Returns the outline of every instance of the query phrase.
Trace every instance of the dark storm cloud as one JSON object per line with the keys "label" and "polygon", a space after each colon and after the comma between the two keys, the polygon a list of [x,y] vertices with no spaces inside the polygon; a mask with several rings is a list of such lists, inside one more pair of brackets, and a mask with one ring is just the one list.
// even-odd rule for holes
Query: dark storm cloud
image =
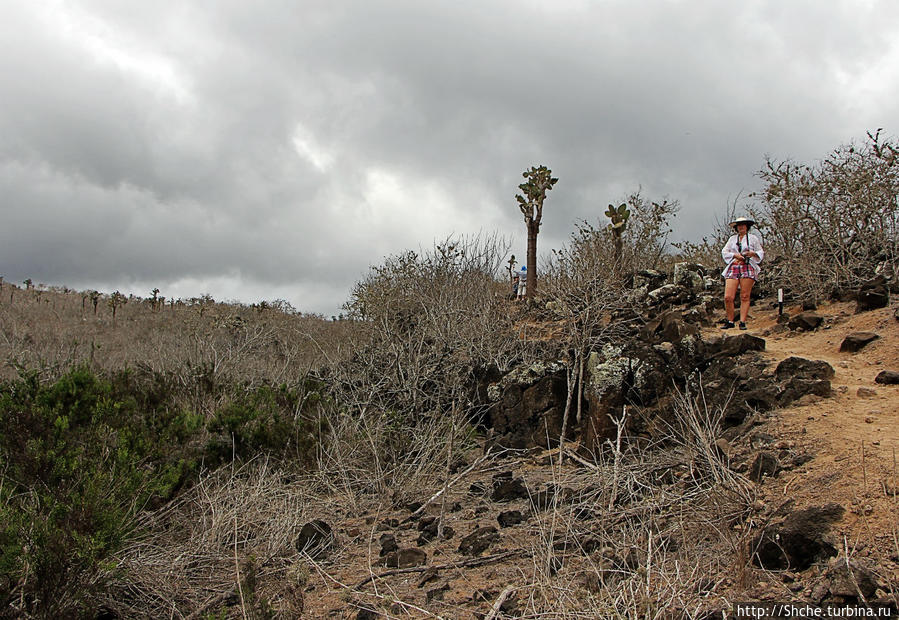
{"label": "dark storm cloud", "polygon": [[523,225],[514,200],[522,169],[545,162],[561,180],[548,199],[541,249],[561,245],[577,219],[596,220],[606,205],[641,187],[646,196],[681,200],[676,234],[697,239],[737,195],[753,190],[766,153],[805,160],[823,157],[832,147],[889,123],[896,87],[898,9],[888,2],[621,2],[388,2],[144,3],[86,0],[75,3],[0,5],[7,34],[0,41],[0,177],[4,222],[0,237],[0,269],[8,279],[111,288],[189,296],[210,292],[218,298],[286,298],[302,309],[333,312],[346,297],[350,284],[386,254],[425,245],[452,232],[496,231],[515,237],[512,251],[523,255]]}

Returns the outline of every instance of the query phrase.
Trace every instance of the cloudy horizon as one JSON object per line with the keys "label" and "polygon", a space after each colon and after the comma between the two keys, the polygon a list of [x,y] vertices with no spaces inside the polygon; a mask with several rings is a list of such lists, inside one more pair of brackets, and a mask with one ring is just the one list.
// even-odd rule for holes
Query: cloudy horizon
{"label": "cloudy horizon", "polygon": [[887,1],[769,2],[561,0],[552,3],[492,2],[288,2],[80,0],[25,3],[0,0],[5,33],[0,40],[0,190],[3,194],[0,273],[6,280],[149,295],[156,286],[167,298],[211,296],[248,303],[285,298],[300,311],[336,315],[354,283],[387,255],[424,247],[451,234],[495,233],[509,239],[512,254],[525,257],[525,227],[515,199],[523,170],[544,163],[560,180],[547,199],[538,250],[562,247],[577,221],[599,222],[606,205],[640,189],[645,197],[680,201],[673,237],[698,241],[734,201],[761,187],[755,175],[768,157],[811,162],[879,127],[895,136],[894,103],[899,91],[899,4]]}

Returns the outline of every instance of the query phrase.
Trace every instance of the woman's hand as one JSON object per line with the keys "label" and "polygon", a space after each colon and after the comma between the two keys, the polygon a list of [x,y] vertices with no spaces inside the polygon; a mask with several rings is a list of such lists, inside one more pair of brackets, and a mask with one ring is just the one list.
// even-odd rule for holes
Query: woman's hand
{"label": "woman's hand", "polygon": [[734,260],[738,262],[745,262],[746,259],[743,255],[739,253],[735,253],[734,256]]}

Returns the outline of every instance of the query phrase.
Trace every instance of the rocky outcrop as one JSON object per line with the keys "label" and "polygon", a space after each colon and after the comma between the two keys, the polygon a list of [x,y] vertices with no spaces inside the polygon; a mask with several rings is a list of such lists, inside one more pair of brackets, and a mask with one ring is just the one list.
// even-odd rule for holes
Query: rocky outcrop
{"label": "rocky outcrop", "polygon": [[314,559],[318,559],[324,557],[330,550],[334,542],[334,534],[330,525],[323,520],[317,519],[307,523],[302,528],[295,541],[295,546],[298,551],[305,554]]}
{"label": "rocky outcrop", "polygon": [[819,327],[823,321],[823,317],[811,311],[805,311],[791,318],[788,323],[788,327],[793,330],[806,331],[813,331]]}
{"label": "rocky outcrop", "polygon": [[718,280],[712,277],[704,266],[692,263],[676,263],[670,279],[666,274],[653,270],[646,270],[635,273],[633,279],[633,299],[646,305],[650,311],[664,311],[680,305],[688,305],[698,311],[698,315],[704,318],[709,311],[722,306],[723,302],[720,294],[708,294],[718,287]]}
{"label": "rocky outcrop", "polygon": [[840,346],[840,352],[850,352],[854,353],[859,351],[872,342],[880,338],[878,334],[871,332],[854,332],[847,335],[842,342]]}
{"label": "rocky outcrop", "polygon": [[753,563],[768,570],[805,570],[814,563],[837,555],[837,541],[831,538],[831,527],[843,516],[845,509],[838,504],[832,503],[827,505],[799,510],[789,514],[778,524],[769,526],[752,542]]}
{"label": "rocky outcrop", "polygon": [[487,392],[490,405],[487,416],[487,423],[494,431],[493,441],[502,447],[522,449],[534,447],[549,447],[558,441],[561,431],[567,393],[567,366],[562,362],[537,363],[512,371],[497,382],[489,385]]}
{"label": "rocky outcrop", "polygon": [[[504,447],[520,449],[553,447],[559,440],[567,399],[572,394],[565,437],[578,439],[585,456],[596,456],[606,441],[615,437],[627,406],[628,410],[626,435],[660,436],[671,428],[678,391],[685,393],[701,389],[707,406],[723,409],[725,426],[738,426],[752,413],[787,405],[805,396],[830,397],[833,370],[827,363],[794,359],[785,361],[773,372],[764,356],[765,340],[753,334],[742,333],[703,340],[699,325],[711,324],[709,312],[721,295],[708,293],[718,284],[701,266],[680,262],[671,278],[649,269],[633,276],[632,301],[642,299],[644,315],[632,313],[618,320],[636,322],[631,339],[608,342],[590,352],[584,361],[583,386],[569,385],[567,362],[558,361],[533,364],[516,369],[488,385],[485,391],[489,405],[486,421],[493,432],[492,442]],[[789,319],[792,329],[817,330],[824,318],[812,312],[805,312]]]}
{"label": "rocky outcrop", "polygon": [[894,385],[899,384],[899,372],[891,370],[883,370],[875,377],[874,381],[879,384],[890,385]]}
{"label": "rocky outcrop", "polygon": [[889,288],[883,276],[879,276],[861,286],[856,297],[856,313],[887,307],[890,299],[889,292]]}

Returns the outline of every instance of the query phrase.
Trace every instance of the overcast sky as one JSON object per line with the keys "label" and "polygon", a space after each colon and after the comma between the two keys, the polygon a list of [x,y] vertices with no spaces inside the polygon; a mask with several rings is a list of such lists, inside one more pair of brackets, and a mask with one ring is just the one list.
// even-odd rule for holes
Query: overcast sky
{"label": "overcast sky", "polygon": [[170,298],[212,294],[217,300],[288,300],[301,311],[337,314],[353,283],[388,254],[428,246],[451,233],[497,232],[508,237],[518,258],[525,255],[525,227],[515,199],[523,170],[545,163],[560,180],[547,199],[540,241],[541,254],[562,245],[578,220],[599,221],[606,206],[641,187],[646,197],[678,199],[683,207],[674,224],[677,237],[699,239],[726,213],[728,202],[757,188],[765,155],[810,162],[878,127],[895,136],[899,96],[899,3],[894,0],[724,1],[577,0],[327,1],[241,0],[0,0],[0,274],[6,279],[147,295],[154,286]]}

